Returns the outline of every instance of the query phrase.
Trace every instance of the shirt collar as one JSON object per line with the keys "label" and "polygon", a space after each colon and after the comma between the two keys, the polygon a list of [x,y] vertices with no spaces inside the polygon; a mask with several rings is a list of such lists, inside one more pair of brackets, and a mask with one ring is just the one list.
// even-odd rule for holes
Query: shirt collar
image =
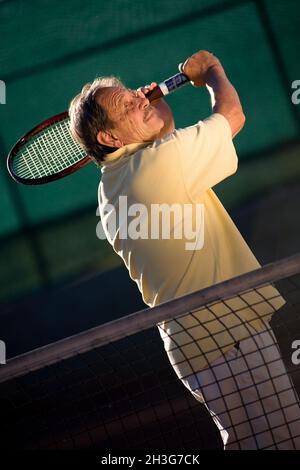
{"label": "shirt collar", "polygon": [[101,163],[102,167],[110,166],[112,162],[113,163],[120,160],[122,158],[126,156],[128,156],[135,153],[140,149],[145,147],[152,143],[149,141],[150,142],[136,143],[128,144],[119,148],[115,151],[111,153],[105,155],[105,159]]}

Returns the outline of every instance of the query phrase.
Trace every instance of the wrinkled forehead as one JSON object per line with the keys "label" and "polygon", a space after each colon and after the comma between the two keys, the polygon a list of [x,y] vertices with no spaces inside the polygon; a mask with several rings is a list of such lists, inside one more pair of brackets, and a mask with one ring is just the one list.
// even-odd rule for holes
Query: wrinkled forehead
{"label": "wrinkled forehead", "polygon": [[111,113],[118,112],[126,99],[126,98],[131,96],[132,91],[126,88],[120,87],[105,87],[98,92],[96,100],[98,104],[102,106]]}

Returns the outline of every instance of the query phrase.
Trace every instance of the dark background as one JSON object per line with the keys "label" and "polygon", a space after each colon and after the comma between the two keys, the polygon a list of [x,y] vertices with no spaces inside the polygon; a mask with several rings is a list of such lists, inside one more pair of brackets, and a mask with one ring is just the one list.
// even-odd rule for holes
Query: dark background
{"label": "dark background", "polygon": [[[0,79],[6,82],[6,105],[0,105],[0,174],[1,200],[0,237],[0,338],[6,342],[8,358],[142,308],[143,304],[139,292],[110,246],[96,237],[97,189],[101,175],[94,163],[66,179],[39,187],[19,186],[11,180],[6,170],[6,154],[18,138],[42,120],[67,109],[69,102],[85,83],[103,75],[117,74],[129,87],[137,87],[152,81],[160,81],[177,72],[177,65],[198,49],[211,50],[221,61],[240,96],[246,117],[246,126],[234,140],[239,157],[239,170],[235,175],[214,188],[259,261],[264,264],[298,252],[300,243],[299,205],[300,189],[300,107],[291,103],[292,82],[300,78],[300,38],[299,25],[300,5],[297,0],[230,1],[178,0],[109,1],[1,0],[0,5],[1,40],[0,45]],[[87,374],[86,367],[75,359],[61,367],[60,373],[55,367],[0,386],[6,416],[8,445],[12,447],[53,447],[82,448],[107,445],[108,433],[105,419],[120,419],[120,415],[108,417],[124,387],[121,377],[113,407],[109,398],[99,397],[99,382],[104,365],[98,367],[96,382],[86,375],[77,377],[77,388],[67,379],[79,369]],[[167,382],[181,403],[192,400],[171,369],[154,329],[150,334],[149,347],[142,367],[158,384],[157,367],[166,381],[159,382],[159,402],[164,410],[170,405]],[[175,114],[177,128],[190,125],[211,113],[208,92],[188,86],[167,98]],[[178,425],[179,408],[166,414],[166,427],[179,430],[191,443],[195,416],[200,417],[199,446],[203,448],[218,446],[219,442],[203,410],[199,414],[199,403],[195,412],[184,411],[182,417],[186,425]],[[299,321],[293,312],[278,324],[287,345],[299,330]],[[104,350],[105,362],[117,380],[121,353],[113,359]],[[158,433],[157,417],[149,414],[142,423],[143,432],[149,433],[149,422]],[[137,406],[137,397],[127,390],[123,410]],[[131,423],[134,437],[118,445],[129,446],[141,435],[138,427]],[[142,406],[148,409],[154,394],[149,378],[147,396]],[[137,356],[143,351],[144,336],[136,340]],[[122,432],[113,430],[111,445],[116,445]],[[112,386],[111,379],[102,380],[108,397]],[[97,429],[96,418],[101,430],[93,439],[86,429]],[[90,383],[89,400],[84,403],[85,383]],[[141,446],[150,445],[149,436],[139,441]],[[129,357],[130,373],[134,375],[133,356]],[[73,423],[76,412],[87,418]],[[159,350],[159,358],[149,359]],[[165,413],[160,411],[160,424]],[[169,436],[171,443],[178,441]]]}

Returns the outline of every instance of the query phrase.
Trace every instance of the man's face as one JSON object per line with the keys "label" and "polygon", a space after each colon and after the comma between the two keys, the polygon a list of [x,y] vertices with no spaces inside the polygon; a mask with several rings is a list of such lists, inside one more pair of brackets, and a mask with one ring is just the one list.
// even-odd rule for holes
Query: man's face
{"label": "man's face", "polygon": [[108,87],[97,99],[98,103],[105,108],[109,117],[114,124],[114,128],[110,132],[117,140],[117,146],[119,147],[126,144],[152,141],[173,129],[174,125],[172,113],[170,109],[163,100],[159,100],[152,106],[142,91],[135,91],[117,87]]}

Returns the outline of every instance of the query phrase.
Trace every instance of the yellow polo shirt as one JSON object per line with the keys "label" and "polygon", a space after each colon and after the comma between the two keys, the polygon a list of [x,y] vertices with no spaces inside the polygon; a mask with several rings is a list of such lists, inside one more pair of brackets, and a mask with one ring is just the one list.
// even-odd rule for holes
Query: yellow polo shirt
{"label": "yellow polo shirt", "polygon": [[[208,118],[190,127],[175,130],[163,138],[149,143],[127,145],[108,155],[102,165],[102,179],[99,186],[99,209],[106,236],[116,252],[122,257],[132,279],[136,282],[146,304],[151,307],[258,268],[259,264],[211,187],[236,172],[238,162],[228,121],[221,114],[215,113]],[[216,303],[173,320],[161,322],[158,326],[169,359],[179,377],[183,378],[202,369],[232,347],[234,343],[250,335],[247,322],[258,332],[265,327],[261,319],[269,320],[274,312],[285,302],[276,289],[271,285],[225,301]],[[160,227],[159,236],[151,216],[153,207],[176,207],[177,217],[171,213],[166,233]],[[186,234],[183,228],[188,221],[193,231]],[[191,239],[191,233],[195,233],[194,248]],[[162,220],[155,218],[155,224]],[[182,230],[178,236],[180,225]]]}

